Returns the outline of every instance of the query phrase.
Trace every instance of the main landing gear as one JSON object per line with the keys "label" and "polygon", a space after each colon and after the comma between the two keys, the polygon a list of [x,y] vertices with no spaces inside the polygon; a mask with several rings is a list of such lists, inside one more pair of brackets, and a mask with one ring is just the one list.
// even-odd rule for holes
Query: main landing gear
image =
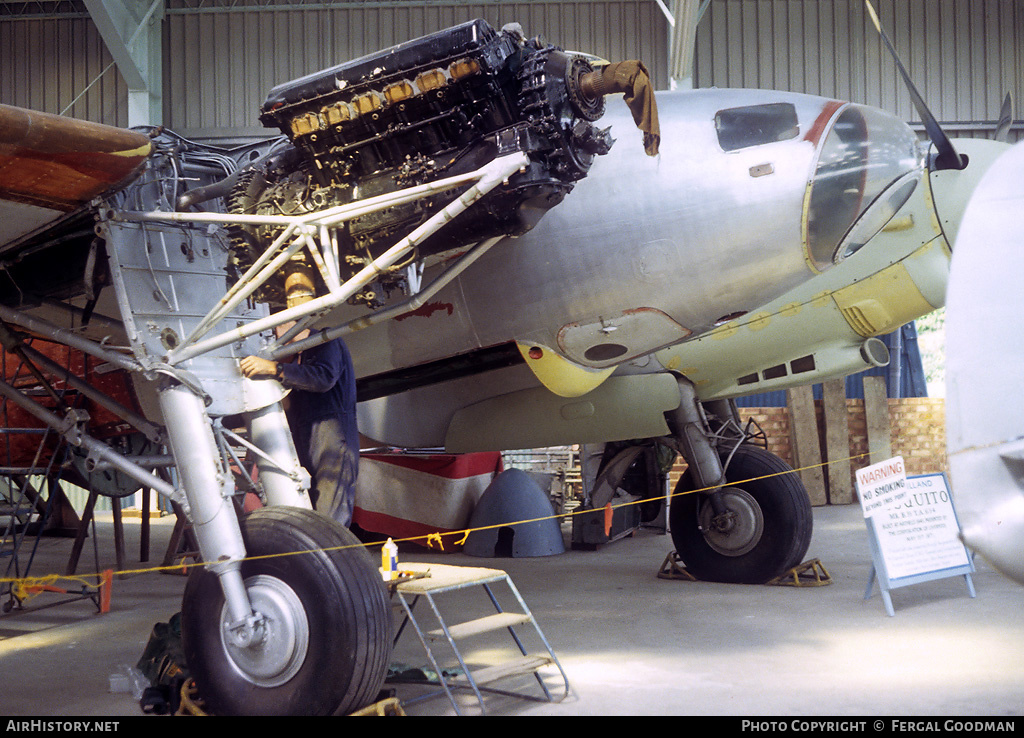
{"label": "main landing gear", "polygon": [[[169,383],[160,391],[160,401],[197,540],[207,566],[193,571],[186,586],[182,606],[182,640],[187,665],[207,710],[215,715],[317,715],[348,714],[373,702],[385,680],[391,652],[390,605],[380,574],[365,548],[340,524],[299,504],[305,497],[286,485],[263,485],[268,505],[239,520],[233,501],[232,473],[215,437],[202,398],[180,384]],[[264,477],[277,466],[268,454],[287,433],[271,433],[273,417],[286,432],[284,415],[263,410],[257,414],[259,432],[252,435],[261,447],[260,474]],[[290,445],[279,455],[295,459],[294,449]],[[286,479],[287,465],[275,470]]]}
{"label": "main landing gear", "polygon": [[813,526],[812,506],[801,480],[788,464],[764,449],[750,444],[733,402],[699,403],[689,382],[680,379],[683,402],[670,420],[674,435],[669,441],[686,459],[689,465],[670,502],[670,528],[676,551],[691,575],[703,581],[756,584],[766,583],[801,563],[810,543]]}
{"label": "main landing gear", "polygon": [[381,689],[390,658],[390,607],[378,573],[365,549],[348,530],[314,511],[288,507],[273,507],[256,510],[243,520],[242,533],[248,557],[241,567],[241,575],[252,607],[254,623],[246,638],[234,625],[217,576],[205,568],[192,573],[184,592],[182,616],[183,645],[187,662],[208,710],[214,714],[318,715],[347,714],[372,702]]}
{"label": "main landing gear", "polygon": [[671,502],[670,521],[673,543],[688,571],[699,580],[737,583],[760,584],[771,580],[800,563],[809,546],[812,530],[812,511],[808,496],[799,478],[785,462],[760,447],[742,444],[735,451],[726,470],[727,480],[722,488],[709,494],[688,492],[697,488],[689,471],[680,479]]}

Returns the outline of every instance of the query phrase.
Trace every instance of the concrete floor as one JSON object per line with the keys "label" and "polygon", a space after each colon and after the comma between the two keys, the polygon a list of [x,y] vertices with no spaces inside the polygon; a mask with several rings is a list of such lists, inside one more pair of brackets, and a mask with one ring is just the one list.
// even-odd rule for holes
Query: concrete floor
{"label": "concrete floor", "polygon": [[[487,713],[494,715],[976,716],[1003,716],[1024,714],[1024,589],[1001,576],[980,559],[973,579],[978,597],[970,598],[963,577],[942,579],[892,591],[896,616],[888,616],[876,588],[871,599],[863,599],[871,562],[860,506],[815,509],[815,532],[808,558],[818,558],[833,579],[831,586],[802,588],[711,584],[663,579],[656,576],[672,547],[669,536],[648,530],[595,551],[570,551],[558,556],[529,559],[479,559],[457,554],[401,551],[400,560],[506,569],[541,625],[571,681],[571,694],[553,705],[487,694]],[[138,661],[154,625],[178,611],[185,579],[178,574],[144,573],[114,580],[111,612],[99,615],[91,601],[62,602],[64,596],[44,592],[26,603],[26,610],[0,615],[0,716],[139,716],[141,708],[129,694],[110,692],[109,674]],[[43,538],[31,574],[63,572],[72,543],[68,539]],[[454,709],[444,697],[408,704],[418,688],[399,684],[396,693],[408,715],[450,715]],[[88,543],[79,572],[114,566],[111,527],[100,523],[98,566]],[[416,667],[427,663],[421,647],[411,631],[404,634],[392,661]],[[172,523],[168,518],[154,523],[152,559],[159,564]],[[139,523],[127,522],[129,569],[137,569]],[[493,637],[472,650],[479,657],[504,638]],[[466,702],[468,715],[480,712]]]}

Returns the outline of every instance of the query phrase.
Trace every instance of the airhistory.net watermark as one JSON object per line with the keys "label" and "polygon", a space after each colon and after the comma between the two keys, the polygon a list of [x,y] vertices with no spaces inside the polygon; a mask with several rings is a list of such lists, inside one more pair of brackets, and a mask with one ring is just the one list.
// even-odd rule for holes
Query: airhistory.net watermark
{"label": "airhistory.net watermark", "polygon": [[6,732],[45,732],[49,733],[60,732],[116,732],[121,721],[97,720],[67,720],[45,719],[7,719],[4,723]]}

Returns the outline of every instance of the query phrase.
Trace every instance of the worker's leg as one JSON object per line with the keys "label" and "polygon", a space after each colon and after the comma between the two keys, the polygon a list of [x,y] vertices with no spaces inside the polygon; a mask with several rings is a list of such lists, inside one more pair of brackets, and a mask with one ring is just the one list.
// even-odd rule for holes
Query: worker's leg
{"label": "worker's leg", "polygon": [[311,429],[309,452],[312,469],[313,483],[317,493],[315,507],[318,512],[334,519],[346,526],[351,526],[354,507],[355,483],[358,470],[358,439],[354,439],[355,445],[348,443],[340,421],[333,419],[316,421]]}

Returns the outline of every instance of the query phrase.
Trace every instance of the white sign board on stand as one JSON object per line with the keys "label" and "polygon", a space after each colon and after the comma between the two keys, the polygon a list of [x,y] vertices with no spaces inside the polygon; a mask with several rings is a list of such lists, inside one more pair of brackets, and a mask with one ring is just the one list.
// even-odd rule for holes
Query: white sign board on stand
{"label": "white sign board on stand", "polygon": [[972,559],[959,537],[959,528],[946,476],[940,473],[907,477],[901,456],[859,470],[856,475],[859,495],[869,533],[873,564],[864,599],[870,598],[876,575],[886,610],[891,617],[894,613],[889,590],[900,587],[941,578],[964,575],[971,598],[975,596],[971,575],[974,571]]}

